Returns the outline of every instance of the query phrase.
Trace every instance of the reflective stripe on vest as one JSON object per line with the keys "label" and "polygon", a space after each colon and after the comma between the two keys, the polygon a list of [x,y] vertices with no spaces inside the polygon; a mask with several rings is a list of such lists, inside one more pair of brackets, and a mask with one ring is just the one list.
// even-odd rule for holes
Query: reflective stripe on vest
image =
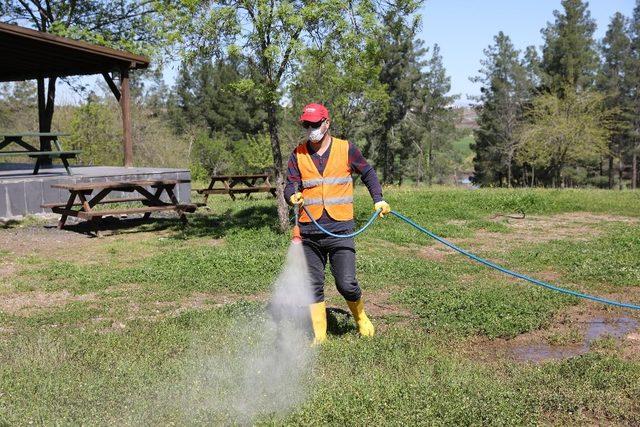
{"label": "reflective stripe on vest", "polygon": [[[349,143],[345,140],[333,138],[329,149],[330,153],[323,174],[320,174],[313,161],[306,142],[299,145],[295,151],[302,180],[302,192],[304,199],[304,204],[314,219],[318,219],[325,210],[332,219],[339,221],[345,221],[353,219],[353,183],[348,159]],[[311,218],[301,208],[299,221],[304,222],[310,222]]]}
{"label": "reflective stripe on vest", "polygon": [[353,182],[351,176],[347,177],[342,177],[324,178],[307,180],[303,180],[302,183],[303,188],[309,188],[320,185],[325,184],[348,184]]}

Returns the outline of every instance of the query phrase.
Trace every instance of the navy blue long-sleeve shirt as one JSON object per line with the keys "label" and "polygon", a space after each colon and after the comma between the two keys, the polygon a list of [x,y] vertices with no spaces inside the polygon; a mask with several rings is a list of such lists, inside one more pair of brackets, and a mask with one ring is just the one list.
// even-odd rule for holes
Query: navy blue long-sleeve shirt
{"label": "navy blue long-sleeve shirt", "polygon": [[[351,171],[360,175],[372,198],[374,203],[376,203],[383,200],[382,189],[378,178],[374,168],[369,164],[360,151],[355,145],[349,142],[348,160]],[[289,159],[288,164],[287,180],[284,192],[284,196],[287,202],[296,191],[296,187],[301,189],[301,174],[298,166],[297,157],[294,150]],[[321,217],[316,221],[331,232],[342,234],[346,233],[354,229],[355,225],[354,220],[344,221],[339,221],[332,219],[324,209]],[[312,145],[307,142],[310,155],[319,173],[323,174],[325,168],[332,148],[332,142],[328,149],[321,155],[317,154]],[[321,233],[314,224],[310,223],[300,223],[301,234],[314,234]]]}

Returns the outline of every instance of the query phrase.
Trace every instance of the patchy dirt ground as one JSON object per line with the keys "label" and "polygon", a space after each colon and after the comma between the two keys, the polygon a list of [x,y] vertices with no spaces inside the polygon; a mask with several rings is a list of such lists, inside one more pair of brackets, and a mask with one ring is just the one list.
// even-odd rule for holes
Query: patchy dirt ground
{"label": "patchy dirt ground", "polygon": [[[84,232],[80,229],[58,230],[55,221],[50,219],[48,223],[42,223],[20,227],[0,229],[0,261],[0,282],[18,273],[22,267],[18,261],[26,257],[37,256],[40,260],[45,259],[90,264],[100,263],[107,256],[112,258],[115,254],[125,262],[131,262],[152,256],[162,250],[162,244],[154,244],[150,241],[160,241],[174,237],[176,232],[166,229],[147,231],[143,231],[130,227],[104,233],[102,238],[97,238]],[[216,247],[224,244],[224,238],[193,237],[180,242],[181,245],[190,246],[206,245]],[[127,250],[124,257],[119,256],[123,248],[131,249],[139,246],[141,250]]]}
{"label": "patchy dirt ground", "polygon": [[44,252],[53,253],[60,251],[66,252],[75,247],[88,245],[91,239],[88,236],[73,232],[64,230],[59,230],[52,226],[29,226],[31,227],[18,228],[0,229],[0,250],[20,256],[22,256]]}
{"label": "patchy dirt ground", "polygon": [[640,314],[621,309],[613,309],[592,303],[578,305],[558,313],[549,323],[549,327],[523,334],[511,339],[491,339],[476,337],[469,339],[460,350],[462,354],[472,359],[488,363],[500,363],[505,360],[523,363],[539,363],[579,356],[595,348],[619,348],[623,356],[635,360],[640,360]]}
{"label": "patchy dirt ground", "polygon": [[493,220],[504,223],[509,229],[509,233],[502,233],[483,231],[477,232],[472,238],[458,240],[467,247],[496,251],[503,251],[512,250],[516,245],[542,243],[557,240],[587,241],[602,234],[601,225],[612,223],[639,224],[639,219],[629,217],[581,212],[573,212],[549,216],[528,216],[522,219],[506,219],[499,217]]}
{"label": "patchy dirt ground", "polygon": [[[505,224],[509,229],[509,233],[494,232],[483,230],[477,231],[472,237],[460,239],[449,239],[454,243],[471,251],[479,251],[506,252],[525,245],[548,242],[555,240],[587,241],[602,234],[601,225],[612,223],[639,224],[640,220],[630,217],[588,213],[584,212],[574,212],[548,216],[528,216],[522,219],[516,219],[501,217],[496,217],[491,220]],[[435,244],[418,249],[418,256],[435,261],[442,261],[446,256],[457,253],[442,244]],[[458,225],[463,225],[465,221],[453,220],[447,224]]]}
{"label": "patchy dirt ground", "polygon": [[[604,337],[610,336],[621,347],[625,357],[640,358],[640,316],[620,310],[607,310],[593,304],[581,305],[560,314],[550,322],[549,328],[522,335],[510,340],[473,339],[464,352],[473,358],[484,360],[511,360],[521,362],[540,362],[583,354]],[[107,325],[105,330],[124,330],[128,322],[136,319],[155,320],[175,316],[188,310],[209,309],[242,300],[268,302],[269,294],[262,294],[249,296],[224,293],[195,293],[173,302],[153,301],[143,303],[128,301],[127,284],[120,289],[111,289],[99,294],[74,295],[65,290],[58,292],[5,292],[0,300],[0,311],[16,316],[27,316],[31,313],[58,309],[72,302],[98,303],[112,301],[115,307],[125,307],[126,315],[108,312],[92,321]],[[138,232],[113,235],[101,240],[75,231],[58,230],[54,227],[38,225],[21,228],[0,229],[0,250],[11,256],[0,261],[0,278],[16,274],[20,266],[10,258],[33,255],[80,261],[96,257],[105,252],[105,242],[138,242],[145,239],[162,239],[168,237],[169,231]],[[639,224],[639,219],[618,216],[583,213],[570,213],[544,217],[534,216],[518,219],[494,218],[509,227],[510,233],[499,233],[480,230],[471,238],[451,240],[470,250],[481,250],[507,251],[524,244],[548,242],[555,239],[588,240],[601,234],[601,225],[611,223]],[[367,310],[376,321],[376,325],[382,332],[390,322],[412,322],[416,317],[406,308],[390,300],[396,289],[366,291],[365,298]],[[441,245],[419,247],[397,246],[399,250],[415,252],[422,258],[438,261],[455,252]],[[346,305],[333,286],[327,285],[327,298],[330,306],[346,309]],[[607,297],[624,300],[640,300],[640,290],[629,289]],[[221,239],[195,238],[186,244],[219,246],[225,242]],[[553,281],[558,278],[557,272],[549,271],[538,275],[541,279]],[[11,328],[5,328],[0,332],[9,333]]]}
{"label": "patchy dirt ground", "polygon": [[63,290],[58,292],[43,292],[39,291],[27,292],[21,292],[10,294],[5,294],[0,300],[0,311],[11,315],[28,316],[35,311],[62,307],[67,304],[73,302],[87,302],[96,300],[96,294],[73,295],[67,291]]}

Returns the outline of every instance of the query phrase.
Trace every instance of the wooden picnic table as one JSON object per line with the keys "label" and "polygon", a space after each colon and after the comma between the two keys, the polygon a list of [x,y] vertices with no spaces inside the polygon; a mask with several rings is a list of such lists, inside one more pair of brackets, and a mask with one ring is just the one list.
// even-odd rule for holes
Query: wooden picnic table
{"label": "wooden picnic table", "polygon": [[[174,189],[177,184],[191,182],[187,180],[134,180],[130,181],[92,182],[69,184],[52,184],[52,188],[66,189],[71,193],[66,204],[54,203],[43,204],[42,208],[50,208],[53,212],[62,215],[57,225],[61,230],[64,226],[69,215],[96,222],[96,234],[100,235],[97,229],[97,221],[104,216],[110,216],[140,213],[144,214],[143,219],[148,219],[153,212],[173,210],[178,213],[183,223],[188,223],[184,212],[195,212],[196,206],[192,204],[180,204],[175,196]],[[143,207],[128,207],[105,210],[94,210],[93,208],[101,204],[126,203],[141,202]],[[107,198],[113,191],[128,193],[132,193],[132,197]],[[168,197],[169,202],[160,200],[165,193]],[[78,205],[78,209],[73,208]]]}
{"label": "wooden picnic table", "polygon": [[[40,168],[47,159],[59,158],[62,162],[68,175],[72,175],[68,159],[77,157],[75,156],[81,153],[81,150],[63,150],[59,141],[59,136],[68,136],[68,134],[53,132],[26,132],[24,133],[8,133],[0,134],[1,141],[0,144],[0,157],[27,157],[36,158],[36,162],[33,173],[35,175],[39,172]],[[47,143],[41,145],[39,149],[23,140],[27,137],[36,137]],[[3,150],[8,146],[12,144],[18,145],[23,150]],[[51,143],[55,145],[55,150],[51,150]]]}
{"label": "wooden picnic table", "polygon": [[[193,189],[199,194],[204,194],[204,203],[207,203],[209,195],[214,194],[229,194],[232,200],[236,199],[235,194],[245,194],[248,198],[250,194],[260,192],[270,192],[275,198],[276,194],[276,188],[269,182],[270,174],[247,174],[245,175],[212,175],[209,187],[201,189]],[[223,186],[214,188],[218,182]]]}

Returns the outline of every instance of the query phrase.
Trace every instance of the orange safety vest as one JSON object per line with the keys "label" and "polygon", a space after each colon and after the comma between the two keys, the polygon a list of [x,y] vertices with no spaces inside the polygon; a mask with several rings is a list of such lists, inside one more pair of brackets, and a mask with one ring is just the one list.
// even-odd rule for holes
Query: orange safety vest
{"label": "orange safety vest", "polygon": [[[353,184],[348,156],[349,148],[349,141],[333,138],[332,139],[328,161],[322,175],[317,169],[308,150],[307,141],[299,145],[295,151],[302,182],[302,193],[305,205],[314,219],[320,218],[325,209],[331,218],[338,221],[345,221],[353,219]],[[312,222],[304,210],[300,207],[299,216],[299,222]]]}

